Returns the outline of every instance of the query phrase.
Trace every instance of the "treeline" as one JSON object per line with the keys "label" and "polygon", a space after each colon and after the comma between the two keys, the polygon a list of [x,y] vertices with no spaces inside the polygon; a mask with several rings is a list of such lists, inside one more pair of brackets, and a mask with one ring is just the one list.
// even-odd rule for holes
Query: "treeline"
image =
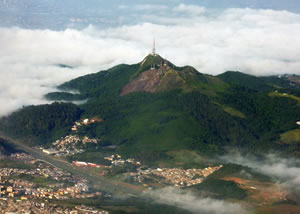
{"label": "treeline", "polygon": [[[212,144],[217,150],[217,147],[232,146],[239,146],[246,145],[255,140],[254,137],[246,125],[247,121],[236,117],[233,117],[225,112],[220,106],[213,103],[207,96],[203,95],[199,92],[192,92],[178,97],[177,104],[182,111],[187,112],[194,118],[199,122],[203,130],[205,130],[201,140],[197,143]],[[193,145],[194,149],[198,149],[197,145]]]}
{"label": "treeline", "polygon": [[12,136],[20,138],[25,138],[32,143],[36,143],[41,144],[50,142],[64,135],[69,132],[71,127],[75,121],[79,119],[82,112],[76,105],[68,103],[56,103],[58,102],[49,105],[31,106],[25,107],[16,112],[12,113],[11,115],[0,120],[1,129]]}

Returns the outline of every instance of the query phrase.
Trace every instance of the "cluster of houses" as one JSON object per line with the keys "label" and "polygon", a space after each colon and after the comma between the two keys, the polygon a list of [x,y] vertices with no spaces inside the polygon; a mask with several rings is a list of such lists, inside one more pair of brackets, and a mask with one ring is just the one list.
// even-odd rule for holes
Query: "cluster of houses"
{"label": "cluster of houses", "polygon": [[0,198],[0,214],[18,213],[27,214],[59,214],[63,213],[74,214],[109,214],[109,212],[82,205],[74,207],[68,207],[58,206],[57,204],[51,203],[47,201],[27,200],[20,200],[18,199],[16,200],[12,198]]}
{"label": "cluster of houses", "polygon": [[99,139],[90,138],[86,136],[82,137],[82,138],[76,135],[68,135],[56,141],[51,145],[54,147],[46,149],[42,147],[39,148],[45,153],[49,155],[61,156],[72,155],[73,155],[84,152],[84,146],[88,143],[92,143],[97,144],[99,141]]}
{"label": "cluster of houses", "polygon": [[36,159],[32,157],[32,156],[25,153],[12,153],[10,156],[11,159],[15,160],[20,161],[27,164],[34,164],[36,161]]}
{"label": "cluster of houses", "polygon": [[89,119],[90,118],[85,118],[79,121],[76,121],[72,127],[71,130],[75,132],[77,132],[80,127],[84,125],[85,126],[86,126],[93,123],[98,122],[100,123],[103,122],[103,119],[96,117],[95,118]]}
{"label": "cluster of houses", "polygon": [[[102,197],[102,192],[90,192],[87,181],[78,176],[74,176],[69,173],[65,172],[42,161],[36,159],[31,156],[24,153],[15,153],[6,158],[12,159],[29,164],[25,169],[19,168],[0,168],[0,214],[8,211],[16,213],[72,213],[76,214],[85,213],[108,214],[108,212],[84,206],[84,205],[72,208],[65,208],[52,204],[52,199],[61,200],[73,198],[76,199]],[[39,181],[44,179],[48,179],[41,183]]]}
{"label": "cluster of houses", "polygon": [[103,211],[98,211],[93,208],[85,206],[86,205],[78,205],[80,206],[76,206],[75,209],[84,213],[95,214],[109,214],[109,212],[105,211],[101,210]]}
{"label": "cluster of houses", "polygon": [[[12,154],[11,157],[22,162],[26,160],[30,162],[27,163],[35,164],[31,167],[24,169],[16,168],[0,168],[0,193],[2,196],[13,197],[20,197],[24,200],[28,198],[47,198],[51,199],[54,198],[58,199],[72,197],[78,198],[79,197],[95,197],[95,195],[89,195],[87,192],[89,191],[87,181],[77,176],[74,176],[69,173],[63,171],[44,162],[39,161],[35,159],[30,156],[23,153]],[[49,186],[47,183],[47,188],[42,188],[38,187],[34,181],[36,179],[49,179]],[[67,182],[70,186],[65,187]]]}
{"label": "cluster of houses", "polygon": [[105,157],[104,158],[104,159],[110,162],[110,165],[105,165],[93,163],[81,161],[73,161],[72,163],[77,166],[80,167],[87,167],[104,168],[112,168],[113,166],[124,165],[125,163],[129,163],[140,167],[141,163],[132,158],[129,158],[125,160],[122,159],[121,155],[117,154],[113,154],[113,155]]}
{"label": "cluster of houses", "polygon": [[13,179],[7,180],[3,179],[0,186],[0,196],[3,200],[3,198],[19,198],[20,200],[37,199],[58,199],[81,198],[93,198],[101,195],[102,193],[98,192],[94,193],[88,193],[88,186],[84,183],[78,183],[73,186],[58,188],[45,188],[37,187],[35,183],[27,181],[20,179]]}
{"label": "cluster of houses", "polygon": [[[2,211],[2,210],[20,213],[72,213],[76,214],[83,213],[87,213],[108,214],[108,212],[95,209],[90,207],[80,206],[73,208],[65,208],[57,206],[51,206],[51,199],[60,200],[73,198],[77,199],[88,198],[93,198],[101,196],[102,192],[90,192],[87,181],[77,176],[74,176],[44,162],[41,162],[35,159],[31,156],[24,153],[16,153],[7,158],[18,160],[21,162],[25,162],[33,166],[25,169],[15,168],[0,168],[0,213],[7,213]],[[44,179],[48,179],[46,183],[36,183],[36,179]],[[41,200],[45,200],[45,203],[40,203]]]}
{"label": "cluster of houses", "polygon": [[[87,198],[96,197],[98,193],[88,193],[89,189],[88,185],[86,180],[78,178],[69,178],[69,174],[64,177],[60,174],[55,176],[55,172],[51,174],[45,174],[40,170],[36,169],[30,170],[20,169],[2,168],[0,171],[0,197],[9,197],[13,198],[15,197],[19,197],[24,200],[35,198],[61,199],[76,198]],[[50,183],[54,183],[42,188],[37,186],[33,181],[28,181],[24,179],[17,177],[19,175],[32,175],[32,178],[40,178],[51,177]],[[74,183],[74,185],[65,187],[65,181]],[[41,173],[35,173],[39,171]],[[16,177],[18,178],[10,178],[12,177]]]}
{"label": "cluster of houses", "polygon": [[[194,185],[199,184],[204,180],[204,178],[210,175],[216,171],[223,167],[223,165],[219,165],[221,166],[209,167],[208,167],[204,169],[192,169],[170,168],[164,168],[150,169],[144,170],[138,169],[138,173],[130,173],[131,176],[134,176],[135,180],[140,183],[145,184],[145,179],[149,180],[157,180],[157,179],[153,179],[158,177],[163,178],[163,180],[158,179],[158,181],[160,183],[170,184],[175,186],[176,187],[185,187]],[[149,185],[144,185],[147,186]]]}
{"label": "cluster of houses", "polygon": [[[83,149],[86,144],[91,143],[97,144],[100,140],[95,138],[89,138],[88,136],[80,137],[76,134],[72,134],[61,138],[57,140],[53,143],[51,148],[47,148],[41,147],[40,148],[45,154],[57,156],[62,156],[73,155],[84,152],[84,149]],[[76,133],[79,129],[82,126],[86,126],[90,124],[98,122],[99,123],[104,121],[100,118],[94,117],[96,118],[90,119],[86,118],[79,121],[76,121],[74,125],[72,126],[71,130]]]}

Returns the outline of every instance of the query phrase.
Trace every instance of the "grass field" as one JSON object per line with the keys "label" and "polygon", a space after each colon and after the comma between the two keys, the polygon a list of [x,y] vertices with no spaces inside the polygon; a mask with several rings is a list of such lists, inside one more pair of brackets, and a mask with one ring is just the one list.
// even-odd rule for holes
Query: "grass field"
{"label": "grass field", "polygon": [[295,129],[290,131],[289,131],[282,134],[281,134],[280,138],[280,142],[288,144],[297,143],[295,142],[300,142],[300,129]]}
{"label": "grass field", "polygon": [[284,97],[292,99],[297,101],[299,106],[300,106],[300,98],[294,95],[288,94],[286,93],[272,92],[268,94],[270,95],[268,96],[273,96]]}
{"label": "grass field", "polygon": [[241,118],[245,119],[246,117],[246,115],[234,108],[226,105],[222,105],[223,110],[232,116]]}
{"label": "grass field", "polygon": [[175,167],[190,168],[203,168],[207,167],[208,163],[205,157],[200,156],[197,152],[189,150],[173,150],[168,152],[167,153],[167,154],[169,158],[161,161],[159,162],[159,166],[162,168],[166,167],[169,168]]}

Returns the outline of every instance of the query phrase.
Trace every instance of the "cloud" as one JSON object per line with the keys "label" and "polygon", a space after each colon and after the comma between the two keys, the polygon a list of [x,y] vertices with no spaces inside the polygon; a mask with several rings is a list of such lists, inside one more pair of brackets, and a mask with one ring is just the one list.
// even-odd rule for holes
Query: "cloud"
{"label": "cloud", "polygon": [[184,13],[188,15],[193,15],[191,16],[199,15],[203,14],[206,10],[205,8],[200,6],[195,5],[191,5],[181,4],[177,6],[173,9],[173,10],[178,13]]}
{"label": "cloud", "polygon": [[141,11],[148,10],[152,11],[167,10],[168,8],[168,6],[164,5],[156,4],[139,4],[141,5],[137,5],[133,7],[134,9],[139,10],[143,10]]}
{"label": "cloud", "polygon": [[283,158],[276,154],[268,154],[263,157],[256,157],[252,155],[242,155],[238,152],[231,152],[222,158],[223,159],[229,162],[242,165],[247,166],[252,168],[258,172],[271,177],[284,186],[293,190],[300,191],[300,160],[292,158]]}
{"label": "cloud", "polygon": [[[121,63],[135,63],[141,61],[151,50],[153,36],[156,34],[157,52],[179,66],[192,65],[202,73],[219,74],[228,70],[237,70],[256,75],[264,75],[288,73],[299,73],[300,63],[300,15],[285,11],[242,9],[229,9],[221,11],[213,11],[193,5],[181,4],[173,8],[156,12],[133,12],[132,16],[139,19],[139,24],[125,25],[101,29],[90,25],[81,30],[69,29],[58,31],[46,29],[26,29],[14,27],[0,27],[0,77],[2,81],[0,87],[0,116],[6,115],[24,105],[46,103],[43,99],[44,94],[51,91],[59,84],[78,76],[99,71]],[[60,67],[57,64],[65,64],[73,67],[73,69]],[[163,9],[163,5],[155,5],[149,9],[159,6]]]}
{"label": "cloud", "polygon": [[[99,70],[108,68],[121,63],[133,63],[144,55],[138,50],[133,51],[133,46],[128,42],[115,39],[106,39],[96,36],[92,36],[88,34],[89,28],[82,31],[67,29],[63,31],[37,30],[31,30],[16,28],[0,28],[0,32],[1,36],[0,41],[1,46],[0,57],[0,77],[1,81],[0,88],[0,116],[3,116],[25,105],[48,103],[43,99],[43,95],[54,90],[57,85],[74,78],[82,75],[99,71]],[[59,66],[59,64],[64,64],[73,67],[73,69],[66,67]]]}
{"label": "cloud", "polygon": [[197,196],[191,192],[173,188],[174,187],[167,187],[167,188],[151,191],[145,194],[149,196],[154,199],[157,203],[170,205],[175,206],[179,208],[187,210],[193,213],[210,214],[243,214],[247,213],[241,206],[237,204],[209,198],[204,198]]}

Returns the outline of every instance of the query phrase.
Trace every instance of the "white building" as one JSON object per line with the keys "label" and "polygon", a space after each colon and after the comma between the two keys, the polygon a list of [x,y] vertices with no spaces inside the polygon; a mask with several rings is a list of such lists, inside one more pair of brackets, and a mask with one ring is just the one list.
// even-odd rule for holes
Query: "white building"
{"label": "white building", "polygon": [[43,149],[42,152],[47,153],[45,154],[52,155],[58,153],[58,150],[50,148],[51,149]]}

